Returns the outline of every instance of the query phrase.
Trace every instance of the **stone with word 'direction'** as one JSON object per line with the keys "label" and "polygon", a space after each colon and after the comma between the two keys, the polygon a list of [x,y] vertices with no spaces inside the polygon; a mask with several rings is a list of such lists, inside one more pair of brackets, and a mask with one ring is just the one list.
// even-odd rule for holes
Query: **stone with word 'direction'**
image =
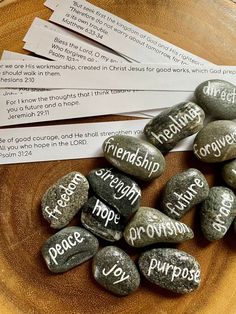
{"label": "stone with word 'direction'", "polygon": [[42,201],[42,210],[43,216],[50,224],[51,228],[59,229],[65,227],[72,219],[77,213],[83,205],[88,199],[88,194],[89,184],[86,178],[81,173],[77,172],[71,172],[57,181],[54,185],[49,188],[44,195]]}
{"label": "stone with word 'direction'", "polygon": [[233,160],[225,164],[222,169],[222,175],[225,182],[231,187],[235,189],[236,187],[236,159]]}

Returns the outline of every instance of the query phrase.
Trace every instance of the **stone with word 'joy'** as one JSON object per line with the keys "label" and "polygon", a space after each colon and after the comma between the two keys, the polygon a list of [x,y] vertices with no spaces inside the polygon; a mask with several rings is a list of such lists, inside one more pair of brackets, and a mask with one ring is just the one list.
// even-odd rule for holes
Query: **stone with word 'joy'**
{"label": "stone with word 'joy'", "polygon": [[184,102],[167,109],[157,116],[152,119],[145,127],[144,132],[147,139],[154,145],[163,152],[167,152],[174,148],[179,141],[189,136],[194,134],[202,129],[205,116],[204,111],[196,104],[192,102]]}
{"label": "stone with word 'joy'", "polygon": [[193,256],[190,255],[183,251],[171,248],[158,248],[143,253],[140,257],[138,262],[141,273],[145,276],[147,280],[161,287],[169,290],[174,292],[183,294],[191,292],[195,290],[199,287],[200,281],[200,266]]}
{"label": "stone with word 'joy'", "polygon": [[94,256],[98,250],[99,244],[97,238],[88,231],[83,228],[77,227],[68,227],[61,230],[49,238],[44,244],[42,248],[42,254],[44,258],[48,268],[51,272],[58,273],[65,272],[72,268],[81,264]]}
{"label": "stone with word 'joy'", "polygon": [[236,188],[236,159],[225,164],[222,169],[222,175],[224,180],[230,187],[235,188]]}
{"label": "stone with word 'joy'", "polygon": [[94,277],[97,282],[106,289],[110,291],[115,294],[123,296],[127,295],[135,291],[139,287],[140,281],[140,276],[138,271],[134,263],[127,253],[117,247],[113,246],[107,246],[98,252],[93,259],[93,264],[92,268]]}
{"label": "stone with word 'joy'", "polygon": [[209,241],[212,241],[220,239],[225,235],[233,221],[236,215],[236,199],[233,191],[225,187],[219,186],[211,188],[208,196],[202,204],[200,213],[201,221],[201,228],[204,235]]}
{"label": "stone with word 'joy'", "polygon": [[202,201],[207,198],[209,191],[209,187],[207,182],[205,178],[202,173],[198,170],[191,167],[190,169],[175,175],[168,181],[164,189],[161,206],[162,209],[165,214],[174,219],[179,219],[188,211],[194,206]]}
{"label": "stone with word 'joy'", "polygon": [[167,216],[158,210],[153,208],[145,207],[140,207],[132,219],[126,227],[124,233],[124,238],[128,244],[134,247],[144,247],[153,244],[163,242],[179,243],[193,238],[194,236],[193,231],[185,224],[172,219]]}
{"label": "stone with word 'joy'", "polygon": [[165,160],[162,154],[156,147],[149,143],[140,139],[130,136],[120,135],[112,136],[108,138],[104,141],[103,146],[104,157],[115,167],[124,172],[128,174],[136,177],[145,181],[152,180],[160,176],[163,172],[165,168]]}
{"label": "stone with word 'joy'", "polygon": [[77,172],[71,172],[57,181],[54,185],[49,188],[44,195],[42,201],[42,209],[43,217],[49,222],[51,227],[57,229],[65,227],[72,219],[87,200],[88,198],[88,194],[89,184],[87,180],[81,173]]}

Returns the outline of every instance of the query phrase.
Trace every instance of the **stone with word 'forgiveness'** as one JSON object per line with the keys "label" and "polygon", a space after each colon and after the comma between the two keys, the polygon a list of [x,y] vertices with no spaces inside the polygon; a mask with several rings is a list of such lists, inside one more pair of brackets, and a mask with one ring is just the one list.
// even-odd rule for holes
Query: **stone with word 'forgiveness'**
{"label": "stone with word 'forgiveness'", "polygon": [[224,180],[230,187],[235,188],[236,188],[236,159],[234,160],[229,162],[224,165],[222,171],[222,175]]}
{"label": "stone with word 'forgiveness'", "polygon": [[162,154],[156,147],[149,143],[131,136],[118,135],[107,138],[103,144],[103,148],[104,156],[113,166],[126,173],[146,181],[154,179],[160,176],[163,172],[165,168],[165,160]]}
{"label": "stone with word 'forgiveness'", "polygon": [[140,276],[138,271],[134,263],[130,257],[124,251],[117,247],[113,246],[107,246],[98,252],[93,259],[93,275],[96,281],[102,286],[106,289],[118,295],[124,296],[129,294],[135,291],[139,287],[140,281]]}
{"label": "stone with word 'forgiveness'", "polygon": [[95,236],[88,231],[82,228],[78,227],[68,227],[61,230],[49,238],[45,243],[42,248],[42,253],[48,268],[51,272],[58,273],[65,272],[74,267],[86,261],[94,256],[98,250],[99,245],[98,241]]}
{"label": "stone with word 'forgiveness'", "polygon": [[153,249],[142,254],[139,259],[139,267],[143,275],[151,282],[163,288],[170,290],[174,292],[183,294],[191,292],[198,288],[200,281],[200,267],[198,263],[194,257],[182,251],[176,249],[170,248],[161,248],[157,249]]}
{"label": "stone with word 'forgiveness'", "polygon": [[192,102],[185,102],[174,106],[164,111],[160,114],[152,119],[145,127],[144,132],[146,137],[149,141],[163,152],[167,152],[174,148],[179,141],[189,136],[194,134],[202,129],[205,116],[204,112],[199,106]]}
{"label": "stone with word 'forgiveness'", "polygon": [[172,177],[167,183],[164,190],[163,195],[161,206],[164,213],[170,217],[174,219],[179,219],[189,210],[194,206],[202,201],[207,198],[209,191],[209,187],[207,182],[205,178],[202,173],[198,169],[191,168],[187,170]]}
{"label": "stone with word 'forgiveness'", "polygon": [[128,244],[134,247],[144,247],[155,243],[166,242],[177,243],[182,242],[186,240],[192,239],[194,236],[193,232],[188,226],[183,223],[174,220],[170,218],[161,212],[159,210],[147,207],[140,207],[130,222],[126,227],[124,233],[124,238]]}
{"label": "stone with word 'forgiveness'", "polygon": [[49,222],[51,227],[57,229],[62,228],[68,224],[83,205],[87,201],[88,197],[89,184],[87,180],[81,173],[77,172],[71,172],[57,181],[54,185],[49,188],[44,195],[42,201],[42,209],[43,217]]}

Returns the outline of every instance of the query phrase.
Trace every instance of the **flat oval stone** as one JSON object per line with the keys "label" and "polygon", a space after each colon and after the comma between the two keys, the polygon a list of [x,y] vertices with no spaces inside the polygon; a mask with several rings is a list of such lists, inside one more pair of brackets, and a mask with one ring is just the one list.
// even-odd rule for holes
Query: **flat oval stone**
{"label": "flat oval stone", "polygon": [[174,148],[179,141],[189,136],[194,134],[202,129],[205,116],[204,112],[199,106],[192,102],[185,102],[174,106],[164,111],[160,114],[152,119],[145,127],[144,132],[147,139],[162,152],[167,152]]}
{"label": "flat oval stone", "polygon": [[149,143],[131,136],[118,135],[116,136],[112,136],[108,138],[104,141],[103,146],[104,157],[115,167],[124,172],[128,174],[136,177],[143,180],[152,180],[160,176],[163,172],[165,168],[165,160],[162,154],[156,147]]}
{"label": "flat oval stone", "polygon": [[89,184],[87,180],[81,173],[77,172],[71,172],[57,181],[56,183],[47,190],[42,199],[42,209],[43,217],[49,222],[51,227],[57,229],[62,228],[68,224],[77,213],[83,205],[88,199],[88,194]]}
{"label": "flat oval stone", "polygon": [[161,287],[169,290],[174,292],[183,294],[191,292],[195,290],[199,287],[200,281],[200,266],[193,256],[190,255],[185,252],[176,249],[170,248],[160,248],[158,249],[153,249],[142,254],[139,259],[139,268],[146,279],[155,284]]}
{"label": "flat oval stone", "polygon": [[224,165],[222,171],[222,175],[224,180],[227,184],[228,185],[233,188],[236,188],[236,159],[229,162]]}
{"label": "flat oval stone", "polygon": [[49,238],[44,244],[41,251],[46,263],[48,268],[51,272],[58,273],[65,272],[72,268],[81,264],[94,256],[98,250],[99,245],[98,241],[95,236],[88,231],[82,228],[78,227],[68,227],[61,230]]}
{"label": "flat oval stone", "polygon": [[117,295],[125,296],[135,291],[139,287],[140,281],[140,276],[138,271],[134,263],[130,257],[124,251],[117,247],[113,246],[107,246],[98,252],[93,259],[93,266],[92,268],[94,277],[97,282],[106,289]]}
{"label": "flat oval stone", "polygon": [[140,207],[132,219],[126,227],[124,233],[124,238],[128,244],[134,247],[144,247],[153,244],[163,242],[179,243],[193,238],[194,236],[193,232],[188,226],[183,223],[174,220],[170,218],[161,212],[159,210],[147,207]]}
{"label": "flat oval stone", "polygon": [[203,174],[199,170],[192,168],[189,169],[174,176],[168,181],[164,189],[161,207],[164,213],[170,217],[174,219],[179,219],[188,211],[194,206],[202,201],[207,198],[209,191],[209,187],[207,182]]}

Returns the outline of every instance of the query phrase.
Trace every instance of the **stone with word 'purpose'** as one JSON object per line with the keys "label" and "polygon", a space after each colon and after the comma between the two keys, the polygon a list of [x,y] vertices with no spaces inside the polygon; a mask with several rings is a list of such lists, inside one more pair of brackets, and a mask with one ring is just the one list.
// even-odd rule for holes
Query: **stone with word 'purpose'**
{"label": "stone with word 'purpose'", "polygon": [[234,160],[229,162],[224,165],[222,171],[222,175],[224,180],[230,187],[235,188],[236,188],[236,159]]}

